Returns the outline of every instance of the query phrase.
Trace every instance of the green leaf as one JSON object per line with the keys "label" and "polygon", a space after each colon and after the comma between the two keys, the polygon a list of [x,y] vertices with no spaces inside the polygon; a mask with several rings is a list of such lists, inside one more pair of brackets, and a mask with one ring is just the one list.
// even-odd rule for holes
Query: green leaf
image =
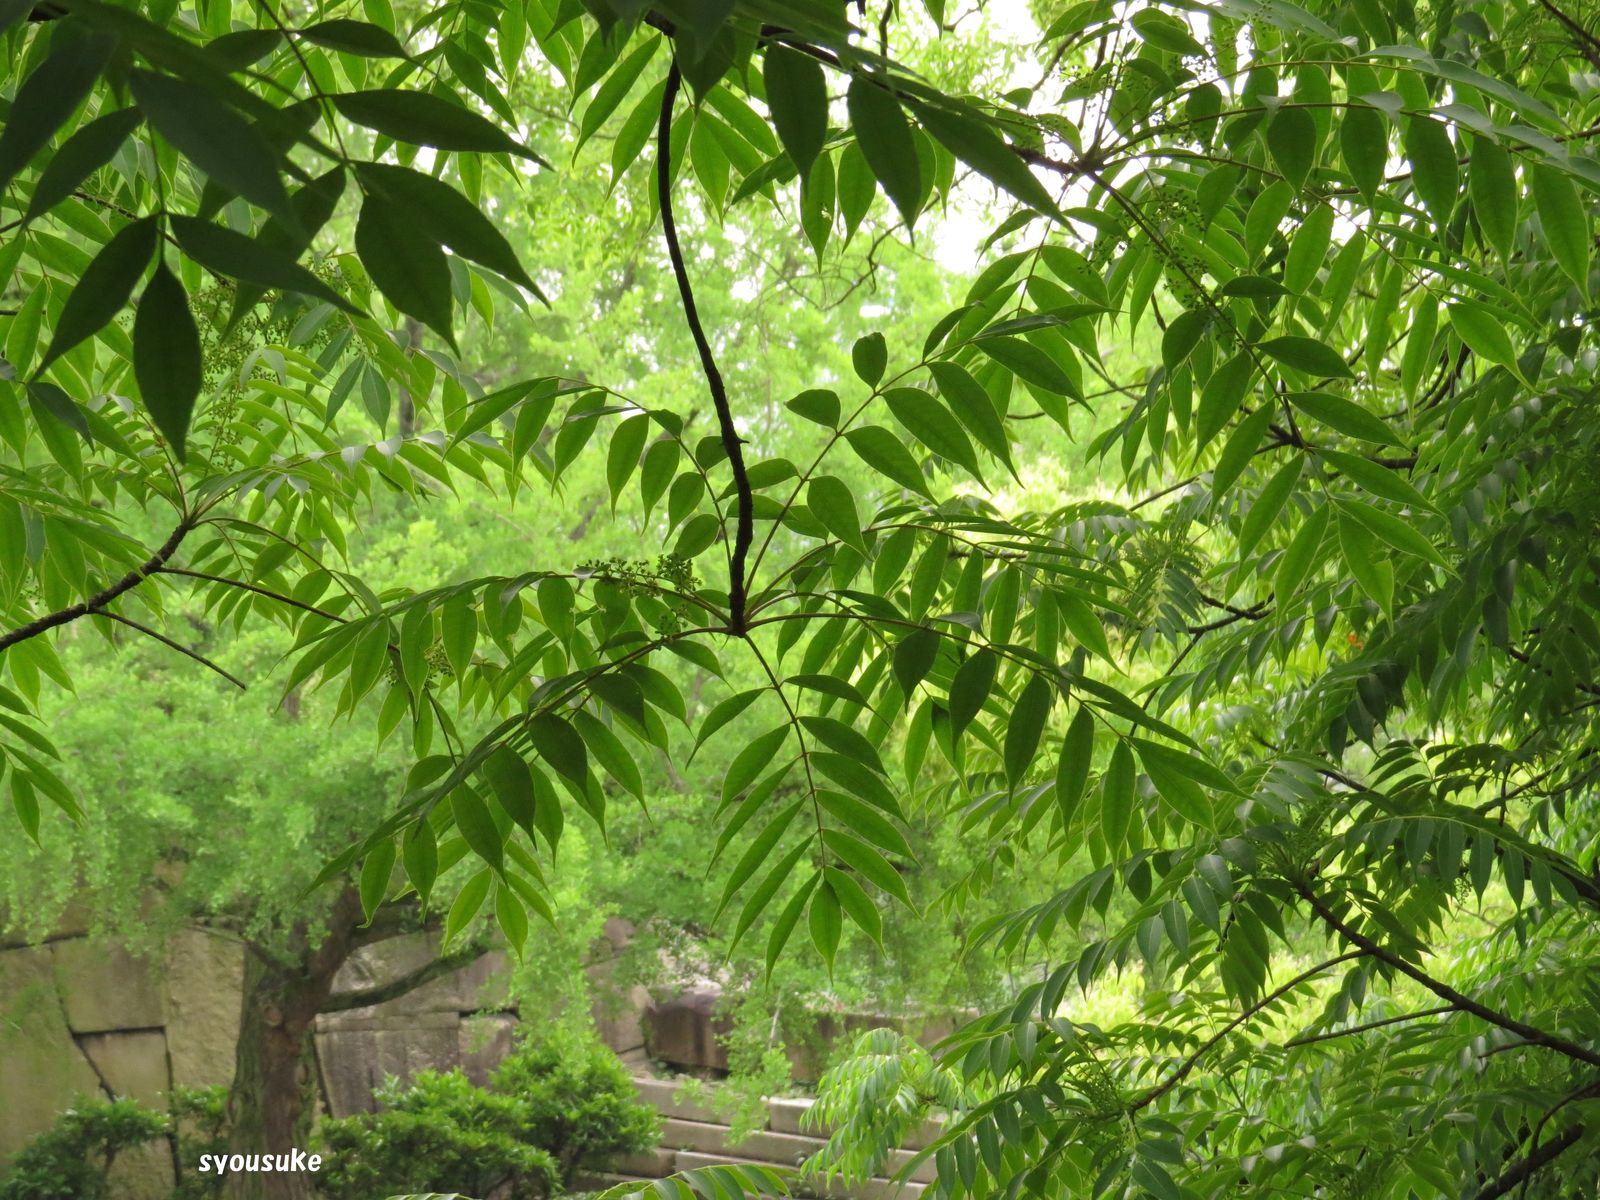
{"label": "green leaf", "polygon": [[1042,213],[1060,217],[1060,211],[1050,194],[1024,161],[988,123],[971,114],[913,101],[909,107],[924,129],[961,161],[1020,202]]}
{"label": "green leaf", "polygon": [[387,89],[337,93],[330,97],[336,109],[346,118],[401,143],[458,151],[514,154],[546,166],[550,165],[491,122],[462,105],[425,92]]}
{"label": "green leaf", "polygon": [[853,77],[847,93],[848,114],[861,152],[908,227],[914,224],[922,197],[921,166],[911,128],[886,80],[858,73]]}
{"label": "green leaf", "polygon": [[496,922],[520,962],[528,934],[528,918],[521,902],[514,891],[503,883],[495,888],[495,906]]}
{"label": "green leaf", "polygon": [[328,49],[359,56],[383,58],[404,58],[408,56],[406,49],[389,30],[366,22],[347,18],[337,18],[320,22],[296,31],[292,35]]}
{"label": "green leaf", "polygon": [[844,436],[851,449],[870,467],[902,487],[931,499],[927,482],[919,465],[900,438],[884,426],[870,425],[849,430]]}
{"label": "green leaf", "polygon": [[199,335],[182,285],[163,263],[159,262],[138,303],[133,327],[134,371],[144,405],[180,463],[185,461],[186,441],[193,409],[203,380],[203,365]]}
{"label": "green leaf", "polygon": [[816,795],[820,805],[857,835],[887,852],[909,859],[915,859],[914,852],[903,836],[878,808],[850,795],[823,788],[817,791]]}
{"label": "green leaf", "polygon": [[702,722],[695,739],[694,752],[698,750],[712,735],[734,719],[765,693],[765,688],[752,688],[736,694],[721,701],[710,711]]}
{"label": "green leaf", "polygon": [[1316,420],[1345,435],[1374,443],[1405,448],[1405,443],[1394,431],[1387,421],[1358,404],[1343,397],[1321,392],[1287,394],[1287,398],[1293,407]]}
{"label": "green leaf", "polygon": [[1170,321],[1162,337],[1162,362],[1169,375],[1185,361],[1201,340],[1209,323],[1209,314],[1203,310],[1188,310],[1179,314]]}
{"label": "green leaf", "polygon": [[1126,840],[1130,826],[1134,802],[1134,768],[1133,757],[1126,741],[1119,738],[1113,747],[1109,762],[1101,781],[1101,831],[1106,842],[1108,853],[1116,857]]}
{"label": "green leaf", "polygon": [[881,916],[870,898],[851,876],[834,868],[824,868],[825,886],[831,887],[844,913],[878,946],[882,947],[882,923]]}
{"label": "green leaf", "polygon": [[1341,498],[1336,501],[1340,508],[1341,515],[1348,514],[1393,548],[1433,563],[1448,570],[1449,566],[1438,550],[1411,523],[1364,502],[1348,498]]}
{"label": "green leaf", "polygon": [[808,917],[809,927],[814,946],[822,956],[831,974],[842,931],[841,911],[837,895],[831,883],[825,877],[822,883],[812,894]]}
{"label": "green leaf", "polygon": [[813,477],[807,488],[807,503],[811,511],[830,533],[865,556],[868,549],[862,533],[860,520],[851,489],[842,480],[830,475]]}
{"label": "green leaf", "polygon": [[[632,51],[627,58],[609,72],[598,90],[585,109],[574,148],[574,155],[601,127],[631,90],[644,68],[658,51],[662,40],[661,36],[651,36]],[[659,110],[659,95],[653,108]]]}
{"label": "green leaf", "polygon": [[588,772],[587,756],[583,741],[568,722],[552,713],[538,713],[528,720],[527,729],[535,749],[557,772],[581,790],[587,786]]}
{"label": "green leaf", "polygon": [[1318,139],[1316,123],[1309,111],[1302,107],[1284,105],[1271,117],[1266,134],[1268,148],[1280,172],[1297,190],[1303,185],[1316,156]]}
{"label": "green leaf", "polygon": [[457,828],[474,854],[498,871],[504,867],[504,841],[499,828],[487,806],[473,789],[463,786],[452,792],[450,799],[451,809]]}
{"label": "green leaf", "polygon": [[906,634],[894,647],[892,662],[893,673],[908,706],[917,686],[927,675],[937,658],[940,646],[940,636],[936,631],[929,629],[919,629]]}
{"label": "green leaf", "polygon": [[940,361],[928,365],[941,395],[964,428],[986,449],[1015,473],[1007,434],[999,413],[988,393],[966,369],[955,363]]}
{"label": "green leaf", "polygon": [[1313,565],[1316,553],[1321,545],[1329,518],[1329,507],[1325,505],[1315,510],[1296,533],[1281,559],[1275,573],[1274,590],[1280,604],[1287,604],[1297,593]]}
{"label": "green leaf", "polygon": [[1472,155],[1468,171],[1469,194],[1478,223],[1489,243],[1503,259],[1509,259],[1515,244],[1518,215],[1518,191],[1511,153],[1491,138],[1474,134],[1472,144]]}
{"label": "green leaf", "polygon": [[770,976],[798,921],[820,877],[820,873],[816,873],[798,889],[786,904],[784,910],[774,922],[770,932],[766,952],[766,973]]}
{"label": "green leaf", "polygon": [[101,329],[123,308],[137,281],[144,273],[154,256],[159,232],[156,218],[145,218],[125,226],[112,237],[84,270],[72,290],[55,325],[50,344],[34,375],[38,377],[59,357]]}
{"label": "green leaf", "polygon": [[1340,150],[1352,179],[1370,206],[1375,203],[1378,186],[1382,183],[1389,154],[1387,125],[1381,113],[1376,108],[1356,103],[1346,110],[1340,125]]}
{"label": "green leaf", "polygon": [[486,867],[469,879],[458,894],[447,915],[442,944],[449,945],[478,913],[487,897],[494,877],[493,869]]}
{"label": "green leaf", "polygon": [[852,347],[852,363],[856,374],[868,387],[873,387],[882,379],[887,363],[887,345],[882,333],[872,332],[857,340]]}
{"label": "green leaf", "polygon": [[186,80],[136,69],[129,76],[129,90],[150,124],[174,147],[215,182],[253,204],[276,215],[290,228],[298,228],[298,220],[279,175],[279,155],[258,131],[210,91]]}
{"label": "green leaf", "polygon": [[[25,221],[30,222],[65,199],[95,172],[108,163],[143,119],[138,108],[125,108],[108,113],[79,128],[46,162],[29,200]],[[2,144],[10,127],[0,134]]]}
{"label": "green leaf", "polygon": [[515,823],[526,831],[531,839],[534,834],[537,799],[531,772],[525,760],[508,746],[502,745],[494,750],[485,761],[481,770],[501,807]]}
{"label": "green leaf", "polygon": [[807,179],[826,138],[828,119],[828,102],[824,72],[815,59],[775,40],[769,42],[763,58],[763,72],[766,96],[774,126],[785,150],[793,161],[802,180]]}
{"label": "green leaf", "polygon": [[1274,522],[1283,515],[1288,500],[1302,472],[1305,460],[1303,456],[1296,454],[1276,472],[1260,490],[1243,520],[1236,553],[1241,561],[1246,560]]}
{"label": "green leaf", "polygon": [[427,818],[423,817],[415,821],[405,836],[402,846],[402,859],[407,877],[416,891],[422,908],[426,911],[438,872],[437,842],[432,826]]}
{"label": "green leaf", "polygon": [[947,410],[929,393],[913,388],[893,388],[884,393],[884,399],[896,419],[919,441],[936,454],[966,469],[968,473],[981,480],[981,476],[973,447],[959,424]]}
{"label": "green leaf", "polygon": [[904,881],[899,873],[878,851],[861,840],[847,833],[829,829],[822,833],[823,843],[844,863],[886,893],[893,896],[909,907],[912,902]]}
{"label": "green leaf", "polygon": [[803,799],[794,802],[775,816],[752,841],[725,881],[724,889],[712,919],[714,925],[728,904],[759,867],[768,862],[772,851],[807,801]]}
{"label": "green leaf", "polygon": [[1531,168],[1532,192],[1545,239],[1557,263],[1587,299],[1589,291],[1589,271],[1592,237],[1590,217],[1569,175],[1548,165],[1538,164]]}
{"label": "green leaf", "polygon": [[1216,369],[1203,389],[1196,416],[1196,445],[1198,450],[1208,444],[1232,418],[1241,405],[1254,373],[1254,365],[1248,353],[1240,352]]}
{"label": "green leaf", "polygon": [[358,163],[357,176],[366,191],[383,194],[397,210],[409,210],[417,232],[524,287],[543,299],[543,293],[522,267],[511,245],[481,210],[452,186],[409,168],[379,163]]}
{"label": "green leaf", "polygon": [[953,737],[959,737],[978,714],[988,698],[996,678],[999,662],[998,655],[988,648],[982,648],[970,655],[955,672],[949,691],[949,709]]}
{"label": "green leaf", "polygon": [[650,427],[650,416],[641,413],[626,418],[619,423],[612,435],[607,450],[606,475],[612,510],[615,511],[622,492],[638,467]]}
{"label": "green leaf", "polygon": [[1452,327],[1462,342],[1474,353],[1492,363],[1505,367],[1521,378],[1521,372],[1513,345],[1503,323],[1488,307],[1475,301],[1461,300],[1447,304],[1447,313]]}
{"label": "green leaf", "polygon": [[1267,435],[1274,409],[1263,403],[1245,420],[1240,423],[1224,445],[1212,472],[1211,486],[1214,503],[1220,501],[1255,455]]}
{"label": "green leaf", "polygon": [[1318,449],[1317,454],[1336,470],[1345,475],[1371,494],[1409,506],[1418,512],[1436,511],[1433,504],[1406,479],[1401,472],[1359,456],[1328,449]]}
{"label": "green leaf", "polygon": [[363,202],[356,227],[355,242],[362,264],[382,294],[401,312],[421,321],[455,347],[451,326],[452,300],[450,269],[443,250],[429,239],[417,237],[410,211],[379,194],[368,194]]}
{"label": "green leaf", "polygon": [[1392,611],[1394,574],[1391,565],[1379,552],[1372,536],[1363,524],[1356,520],[1342,507],[1338,513],[1337,530],[1342,556],[1350,574],[1362,589],[1386,615]]}
{"label": "green leaf", "polygon": [[396,857],[396,849],[393,840],[385,838],[369,851],[363,865],[359,882],[359,892],[365,923],[370,923],[375,912],[385,896]]}
{"label": "green leaf", "polygon": [[[115,39],[95,33],[57,38],[49,55],[15,90],[0,136],[0,191],[4,191],[87,97],[116,47]],[[18,50],[13,42],[12,70],[19,66]]]}
{"label": "green leaf", "polygon": [[360,313],[358,309],[276,247],[259,239],[253,239],[216,224],[190,217],[169,216],[169,226],[186,255],[215,273],[235,280],[251,282],[265,288],[281,289],[320,299],[351,313]]}
{"label": "green leaf", "polygon": [[790,733],[791,726],[786,722],[766,732],[744,747],[729,765],[724,775],[721,791],[721,799],[724,806],[752,783],[768,767]]}
{"label": "green leaf", "polygon": [[608,774],[642,803],[646,800],[642,776],[637,764],[623,742],[606,724],[590,714],[580,709],[573,711],[571,718],[589,752]]}
{"label": "green leaf", "polygon": [[841,413],[839,396],[830,390],[811,389],[802,392],[786,402],[785,407],[799,416],[830,429],[837,428]]}
{"label": "green leaf", "polygon": [[1055,783],[1056,800],[1064,831],[1070,828],[1073,817],[1082,801],[1092,765],[1094,736],[1094,719],[1087,705],[1081,703],[1064,736],[1056,770]]}
{"label": "green leaf", "polygon": [[988,355],[1026,382],[1054,394],[1064,396],[1077,396],[1079,390],[1069,374],[1046,352],[1025,339],[1018,337],[989,335],[978,339],[977,345]]}
{"label": "green leaf", "polygon": [[1003,757],[1008,785],[1014,792],[1032,763],[1046,722],[1054,701],[1054,689],[1043,675],[1033,674],[1018,697],[1005,731]]}
{"label": "green leaf", "polygon": [[1414,187],[1434,219],[1442,225],[1448,222],[1458,195],[1458,168],[1456,151],[1444,124],[1427,116],[1413,115],[1406,119],[1403,141],[1405,154],[1411,165]]}
{"label": "green leaf", "polygon": [[1353,378],[1354,374],[1339,353],[1322,342],[1311,338],[1299,336],[1283,336],[1258,343],[1258,349],[1274,359],[1304,373],[1320,378]]}

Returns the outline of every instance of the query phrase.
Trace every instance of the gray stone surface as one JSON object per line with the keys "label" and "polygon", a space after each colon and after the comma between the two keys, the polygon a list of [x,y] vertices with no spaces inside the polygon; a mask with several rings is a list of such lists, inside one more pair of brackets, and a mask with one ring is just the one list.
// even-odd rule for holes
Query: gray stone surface
{"label": "gray stone surface", "polygon": [[51,954],[46,947],[0,951],[0,1080],[4,1081],[4,1120],[0,1120],[0,1166],[35,1134],[48,1127],[60,1111],[79,1098],[103,1095],[93,1068],[72,1040],[58,996]]}
{"label": "gray stone surface", "polygon": [[170,1200],[175,1183],[171,1147],[166,1139],[160,1139],[122,1153],[114,1162],[109,1177],[109,1194],[112,1200]]}
{"label": "gray stone surface", "polygon": [[114,1032],[77,1035],[78,1044],[105,1084],[115,1095],[132,1097],[151,1107],[165,1108],[167,1094],[171,1088],[165,1035],[160,1030],[137,1030],[129,1032]]}
{"label": "gray stone surface", "polygon": [[459,1021],[458,1032],[459,1060],[464,1072],[472,1082],[485,1087],[492,1072],[513,1050],[517,1018],[506,1014],[495,1013],[463,1016]]}
{"label": "gray stone surface", "polygon": [[68,1024],[75,1033],[86,1033],[160,1027],[165,1021],[159,965],[133,956],[123,946],[98,939],[75,938],[51,943],[49,947]]}
{"label": "gray stone surface", "polygon": [[667,1117],[692,1121],[717,1122],[720,1118],[709,1101],[709,1089],[704,1092],[708,1099],[703,1101],[692,1098],[692,1089],[685,1087],[686,1081],[645,1077],[635,1077],[633,1081],[641,1102],[649,1105]]}
{"label": "gray stone surface", "polygon": [[229,1084],[233,1077],[240,1016],[244,965],[244,948],[236,941],[197,930],[182,930],[173,936],[167,951],[164,1001],[172,1085],[201,1087]]}
{"label": "gray stone surface", "polygon": [[390,1075],[408,1083],[422,1070],[449,1070],[460,1064],[460,1018],[455,1014],[418,1014],[410,1024],[398,1029],[353,1030],[338,1029],[317,1033],[316,1044],[331,1115],[339,1117],[375,1109],[371,1094]]}
{"label": "gray stone surface", "polygon": [[[411,1013],[457,1013],[504,1007],[509,999],[507,961],[503,953],[492,951],[462,970],[430,980],[402,996],[374,1008],[351,1010],[353,1014],[370,1014],[380,1009],[384,1015]],[[336,974],[333,989],[335,995],[385,985],[432,962],[437,955],[437,935],[420,933],[387,939],[357,950]]]}
{"label": "gray stone surface", "polygon": [[726,1072],[729,1067],[727,1051],[722,1039],[731,1032],[731,1022],[716,1015],[716,1009],[721,999],[720,991],[703,988],[689,991],[653,1007],[645,1016],[647,1044],[652,1058],[682,1068]]}

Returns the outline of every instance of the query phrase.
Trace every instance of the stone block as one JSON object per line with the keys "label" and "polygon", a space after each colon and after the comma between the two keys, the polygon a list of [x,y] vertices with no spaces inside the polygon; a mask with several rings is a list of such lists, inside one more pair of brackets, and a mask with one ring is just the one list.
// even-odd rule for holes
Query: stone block
{"label": "stone block", "polygon": [[76,1033],[96,1033],[117,1030],[154,1029],[163,1026],[165,1019],[158,964],[132,955],[124,946],[95,939],[75,938],[50,943],[58,987],[69,1027]]}
{"label": "stone block", "polygon": [[77,1043],[105,1084],[115,1095],[131,1097],[150,1107],[161,1109],[166,1107],[166,1095],[171,1089],[166,1040],[161,1030],[139,1030],[135,1031],[86,1034],[77,1035]]}
{"label": "stone block", "polygon": [[591,1016],[598,1036],[605,1045],[620,1055],[646,1047],[646,1024],[654,1005],[648,990],[640,986],[623,989],[615,983],[615,963],[610,959],[590,965],[586,970],[591,998]]}
{"label": "stone block", "polygon": [[163,998],[172,1085],[200,1087],[230,1084],[233,1078],[240,1018],[244,968],[244,948],[237,941],[197,930],[180,930],[168,943]]}
{"label": "stone block", "polygon": [[790,1168],[795,1167],[823,1147],[823,1141],[811,1137],[768,1131],[755,1131],[737,1144],[729,1140],[730,1129],[726,1124],[691,1121],[670,1117],[663,1125],[661,1143],[676,1150],[729,1155]]}
{"label": "stone block", "polygon": [[389,1075],[409,1083],[422,1070],[446,1071],[461,1065],[459,1018],[452,1018],[448,1024],[441,1022],[394,1029],[368,1030],[335,1029],[316,1034],[316,1045],[331,1116],[340,1117],[377,1109],[371,1094]]}
{"label": "stone block", "polygon": [[826,1138],[833,1131],[825,1126],[812,1128],[807,1115],[813,1106],[813,1100],[775,1097],[767,1100],[770,1128],[777,1132]]}
{"label": "stone block", "polygon": [[646,1043],[652,1058],[681,1068],[710,1070],[724,1073],[730,1068],[726,1047],[721,1040],[731,1032],[731,1022],[726,1018],[717,1016],[715,1011],[721,999],[721,993],[715,989],[702,988],[686,992],[664,1003],[655,1005],[645,1016]]}
{"label": "stone block", "polygon": [[57,991],[52,956],[46,947],[0,951],[0,1113],[0,1168],[22,1146],[53,1123],[58,1113],[80,1098],[103,1096],[95,1071],[73,1041]]}
{"label": "stone block", "polygon": [[175,1186],[174,1168],[170,1143],[162,1138],[124,1152],[117,1157],[108,1176],[109,1196],[117,1200],[170,1200]]}
{"label": "stone block", "polygon": [[463,1016],[458,1019],[459,1060],[463,1071],[473,1083],[479,1086],[486,1086],[492,1073],[514,1049],[517,1018],[505,1014],[493,1013]]}
{"label": "stone block", "polygon": [[641,1102],[653,1107],[665,1117],[714,1123],[720,1119],[709,1101],[709,1089],[701,1089],[708,1098],[704,1101],[691,1098],[683,1080],[663,1079],[635,1075],[633,1082]]}
{"label": "stone block", "polygon": [[620,1156],[608,1164],[610,1172],[630,1178],[661,1178],[671,1174],[676,1170],[674,1151],[663,1146],[652,1150],[640,1151]]}

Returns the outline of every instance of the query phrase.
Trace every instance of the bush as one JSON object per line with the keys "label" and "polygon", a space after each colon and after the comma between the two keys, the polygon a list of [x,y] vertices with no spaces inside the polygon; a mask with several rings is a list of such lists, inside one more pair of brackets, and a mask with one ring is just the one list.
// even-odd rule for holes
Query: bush
{"label": "bush", "polygon": [[391,1081],[374,1093],[382,1111],[322,1122],[317,1137],[325,1165],[317,1186],[329,1200],[359,1200],[400,1191],[457,1192],[502,1200],[537,1200],[566,1190],[579,1170],[600,1167],[616,1155],[652,1146],[658,1135],[657,1114],[638,1104],[625,1070],[610,1050],[594,1041],[564,1036],[527,1042],[495,1071],[488,1089],[475,1086],[459,1071],[421,1073],[409,1088]]}
{"label": "bush", "polygon": [[108,1195],[108,1174],[119,1153],[167,1135],[170,1127],[167,1116],[150,1110],[131,1099],[121,1098],[108,1101],[83,1101],[59,1115],[52,1126],[32,1139],[18,1154],[5,1181],[0,1183],[0,1200],[101,1200]]}

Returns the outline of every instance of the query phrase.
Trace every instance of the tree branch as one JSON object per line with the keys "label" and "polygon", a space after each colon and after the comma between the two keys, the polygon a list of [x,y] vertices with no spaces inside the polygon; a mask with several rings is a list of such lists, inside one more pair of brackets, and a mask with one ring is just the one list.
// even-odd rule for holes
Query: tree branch
{"label": "tree branch", "polygon": [[1586,1131],[1583,1125],[1574,1123],[1567,1128],[1553,1140],[1534,1150],[1512,1167],[1478,1191],[1473,1200],[1493,1200],[1505,1196],[1563,1153],[1578,1141]]}
{"label": "tree branch", "polygon": [[1184,1060],[1170,1076],[1130,1105],[1128,1112],[1136,1112],[1146,1107],[1177,1086],[1194,1068],[1204,1056],[1237,1028],[1296,987],[1326,970],[1341,963],[1366,956],[1369,952],[1365,950],[1349,951],[1300,973],[1244,1010]]}
{"label": "tree branch", "polygon": [[720,438],[731,467],[737,498],[736,532],[729,570],[729,633],[740,634],[745,631],[746,595],[745,564],[753,538],[753,495],[742,452],[741,441],[734,424],[725,386],[699,316],[676,228],[671,199],[671,133],[673,109],[681,82],[681,74],[675,56],[665,83],[658,134],[658,197],[662,226],[688,327],[695,343],[718,420]]}
{"label": "tree branch", "polygon": [[1478,1002],[1430,975],[1342,921],[1320,900],[1306,883],[1297,880],[1292,884],[1323,922],[1355,946],[1417,982],[1456,1008],[1523,1037],[1529,1042],[1555,1051],[1565,1056],[1592,1066],[1600,1066],[1600,1054],[1558,1036],[1545,1032]]}
{"label": "tree branch", "polygon": [[113,601],[162,568],[193,527],[186,516],[166,540],[146,562],[86,601],[49,614],[0,636],[0,651],[52,629],[69,623],[87,615],[101,612]]}
{"label": "tree branch", "polygon": [[206,667],[238,687],[241,691],[248,690],[246,684],[207,657],[160,632],[139,622],[112,611],[98,611],[93,614],[122,624],[161,643]]}
{"label": "tree branch", "polygon": [[380,1004],[406,995],[429,981],[454,972],[472,964],[488,952],[488,946],[480,942],[472,942],[449,954],[432,960],[424,965],[385,984],[355,991],[331,994],[321,1007],[323,1013],[341,1012]]}
{"label": "tree branch", "polygon": [[1371,1021],[1353,1026],[1295,1038],[1285,1043],[1283,1048],[1288,1049],[1353,1035],[1398,1023],[1441,1015],[1456,1011],[1454,1005],[1445,1005],[1437,1007]]}

